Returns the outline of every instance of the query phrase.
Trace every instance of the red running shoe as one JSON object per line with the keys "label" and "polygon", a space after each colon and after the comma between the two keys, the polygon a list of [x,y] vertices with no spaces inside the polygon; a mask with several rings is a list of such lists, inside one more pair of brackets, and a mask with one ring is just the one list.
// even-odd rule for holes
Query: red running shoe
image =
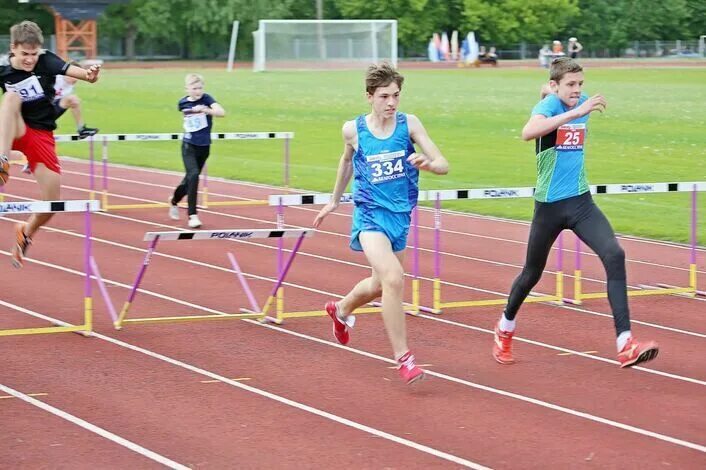
{"label": "red running shoe", "polygon": [[512,364],[515,362],[512,354],[512,339],[514,332],[507,332],[500,330],[499,323],[497,323],[494,330],[494,341],[492,353],[496,361],[501,364]]}
{"label": "red running shoe", "polygon": [[398,364],[398,370],[401,377],[408,385],[424,378],[424,371],[416,365],[416,360],[414,355],[409,351],[397,360]]}
{"label": "red running shoe", "polygon": [[16,238],[16,242],[11,251],[11,258],[13,266],[18,269],[23,267],[23,259],[28,248],[32,241],[24,232],[25,223],[16,223],[14,227]]}
{"label": "red running shoe", "polygon": [[349,328],[352,328],[355,322],[355,317],[351,314],[344,320],[340,319],[337,303],[334,301],[330,301],[325,304],[325,309],[326,311],[333,321],[333,333],[338,342],[344,345],[348,344],[350,337],[349,332]]}
{"label": "red running shoe", "polygon": [[654,359],[657,357],[659,350],[657,343],[653,341],[648,341],[643,343],[639,342],[632,337],[630,337],[622,350],[618,354],[618,359],[621,368],[631,367],[640,363],[649,361]]}

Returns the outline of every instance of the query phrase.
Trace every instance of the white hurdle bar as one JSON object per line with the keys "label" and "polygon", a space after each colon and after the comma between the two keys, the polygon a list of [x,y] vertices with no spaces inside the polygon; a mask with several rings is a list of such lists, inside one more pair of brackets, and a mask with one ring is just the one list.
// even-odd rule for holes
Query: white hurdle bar
{"label": "white hurdle bar", "polygon": [[[418,201],[435,201],[435,235],[434,250],[435,254],[434,273],[433,308],[419,306],[420,310],[439,314],[442,307],[455,307],[504,304],[507,299],[496,299],[462,302],[442,303],[440,299],[440,247],[441,215],[440,202],[446,200],[467,200],[490,199],[529,198],[534,196],[536,187],[511,187],[507,188],[482,188],[439,190],[419,190]],[[695,182],[631,183],[590,185],[590,194],[633,194],[687,192],[692,192],[691,217],[689,287],[676,287],[657,283],[657,288],[645,287],[638,291],[629,291],[628,295],[639,296],[659,294],[706,295],[706,292],[697,290],[696,267],[697,220],[696,193],[706,191],[706,182]],[[577,241],[575,279],[575,299],[563,298],[563,253],[561,233],[558,240],[559,248],[559,255],[557,259],[557,291],[555,296],[540,296],[528,297],[527,301],[543,301],[547,300],[580,304],[582,299],[601,298],[606,296],[605,292],[584,294],[581,290],[580,247]],[[269,205],[274,206],[320,205],[330,203],[332,194],[324,193],[305,194],[270,195],[268,199]],[[341,204],[353,202],[353,195],[345,192],[340,199]]]}
{"label": "white hurdle bar", "polygon": [[[89,143],[89,163],[90,180],[89,184],[90,198],[95,199],[95,169],[94,142],[102,142],[102,198],[103,208],[106,212],[111,208],[135,208],[136,204],[113,206],[108,205],[108,142],[139,142],[170,141],[183,140],[184,133],[141,133],[137,134],[99,134],[82,139],[77,135],[54,135],[55,142],[67,143],[85,141]],[[294,132],[269,131],[265,132],[245,132],[211,133],[211,140],[284,140],[283,182],[285,187],[289,187],[290,173],[290,142],[294,137]],[[206,164],[202,173],[203,178],[202,193],[202,204],[204,208],[208,207],[208,170]],[[211,205],[248,205],[243,201],[218,201]],[[166,203],[159,204],[143,204],[138,207],[167,207]]]}
{"label": "white hurdle bar", "polygon": [[[166,232],[145,232],[144,241],[150,242],[148,249],[127,299],[114,325],[116,329],[120,329],[124,323],[151,323],[234,318],[238,319],[251,318],[264,319],[275,298],[275,296],[283,282],[304,239],[313,236],[315,229],[292,229],[280,230],[258,229],[247,230],[239,229],[231,229],[227,230],[170,231]],[[296,242],[284,267],[279,273],[273,289],[261,311],[238,314],[195,315],[172,317],[155,317],[132,319],[126,319],[127,313],[137,293],[152,256],[156,249],[158,241],[213,240],[235,240],[260,239],[273,238],[280,240],[284,238],[296,238]],[[236,261],[233,266],[252,307],[254,297],[238,266]],[[229,258],[234,261],[234,256],[229,253]]]}

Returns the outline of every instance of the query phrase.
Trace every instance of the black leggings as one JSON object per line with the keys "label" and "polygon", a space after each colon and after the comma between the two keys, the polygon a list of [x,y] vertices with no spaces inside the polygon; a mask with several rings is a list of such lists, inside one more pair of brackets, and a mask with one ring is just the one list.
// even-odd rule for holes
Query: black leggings
{"label": "black leggings", "polygon": [[187,199],[188,205],[188,214],[193,215],[197,213],[196,209],[199,178],[200,173],[209,155],[210,150],[210,146],[197,146],[186,142],[182,142],[182,156],[184,165],[186,170],[186,174],[180,184],[176,188],[171,203],[178,204],[185,195],[188,195]]}
{"label": "black leggings", "polygon": [[521,273],[514,281],[505,311],[505,315],[508,320],[513,320],[524,300],[540,279],[546,264],[552,246],[562,229],[570,229],[600,257],[606,271],[608,297],[612,311],[617,335],[630,329],[624,250],[620,247],[610,224],[599,208],[595,205],[589,192],[582,195],[550,203],[535,202],[535,209],[530,231],[525,265]]}

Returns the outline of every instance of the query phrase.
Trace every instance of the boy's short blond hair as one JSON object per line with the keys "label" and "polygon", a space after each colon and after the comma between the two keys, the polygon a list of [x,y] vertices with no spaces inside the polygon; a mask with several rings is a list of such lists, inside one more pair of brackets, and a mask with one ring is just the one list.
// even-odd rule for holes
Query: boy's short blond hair
{"label": "boy's short blond hair", "polygon": [[582,72],[583,70],[582,66],[578,64],[578,62],[571,58],[567,57],[560,57],[552,61],[550,68],[550,79],[558,83],[567,73],[575,73]]}
{"label": "boy's short blond hair", "polygon": [[23,21],[10,27],[10,43],[14,46],[20,45],[37,46],[43,46],[43,35],[41,29],[36,23],[29,21]]}
{"label": "boy's short blond hair", "polygon": [[204,80],[202,76],[199,74],[193,73],[191,73],[186,75],[185,80],[185,85],[189,86],[198,83],[204,84]]}

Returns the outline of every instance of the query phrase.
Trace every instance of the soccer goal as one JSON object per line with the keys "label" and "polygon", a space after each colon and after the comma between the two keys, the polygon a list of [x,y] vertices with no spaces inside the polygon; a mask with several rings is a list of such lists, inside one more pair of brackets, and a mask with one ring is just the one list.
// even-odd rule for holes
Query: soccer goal
{"label": "soccer goal", "polygon": [[286,69],[338,69],[355,68],[372,63],[377,63],[384,60],[396,65],[397,61],[397,20],[260,20],[254,35],[254,71]]}

